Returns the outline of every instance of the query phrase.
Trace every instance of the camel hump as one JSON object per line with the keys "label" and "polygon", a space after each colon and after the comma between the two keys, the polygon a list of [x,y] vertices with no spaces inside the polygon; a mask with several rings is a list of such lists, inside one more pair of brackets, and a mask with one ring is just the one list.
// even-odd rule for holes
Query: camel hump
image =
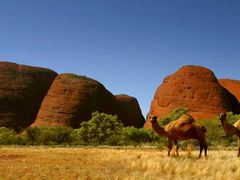
{"label": "camel hump", "polygon": [[182,115],[179,119],[178,117],[177,121],[183,123],[190,124],[196,121],[194,119],[191,115],[187,114]]}
{"label": "camel hump", "polygon": [[179,118],[173,121],[172,121],[165,126],[165,131],[169,131],[171,129],[179,129],[190,125],[196,122],[193,118],[193,117],[187,114],[182,115],[180,118]]}

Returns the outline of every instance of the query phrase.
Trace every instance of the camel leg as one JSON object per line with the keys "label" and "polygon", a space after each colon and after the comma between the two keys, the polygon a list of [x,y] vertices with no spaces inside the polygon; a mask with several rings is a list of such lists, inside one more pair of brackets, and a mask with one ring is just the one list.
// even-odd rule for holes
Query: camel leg
{"label": "camel leg", "polygon": [[173,140],[168,139],[168,156],[170,156],[170,153],[173,145],[171,144],[173,144],[172,141]]}
{"label": "camel leg", "polygon": [[208,147],[206,141],[204,141],[203,145],[204,149],[205,157],[207,157],[207,149]]}
{"label": "camel leg", "polygon": [[240,157],[240,137],[238,137],[238,157]]}
{"label": "camel leg", "polygon": [[174,143],[176,146],[176,152],[177,156],[179,156],[178,149],[179,149],[179,145],[177,141],[174,141]]}
{"label": "camel leg", "polygon": [[200,158],[202,153],[203,147],[203,143],[200,139],[199,141],[200,151],[198,158]]}

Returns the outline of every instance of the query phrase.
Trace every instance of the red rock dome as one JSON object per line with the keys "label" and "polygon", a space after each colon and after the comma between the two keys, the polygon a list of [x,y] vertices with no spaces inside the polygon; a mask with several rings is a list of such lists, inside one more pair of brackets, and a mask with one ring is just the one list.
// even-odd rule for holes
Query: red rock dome
{"label": "red rock dome", "polygon": [[138,128],[140,128],[144,126],[145,120],[143,116],[138,102],[136,98],[126,95],[116,95],[115,98],[117,102],[116,104],[117,106],[115,111],[118,116],[119,119],[123,122],[125,126],[134,126]]}
{"label": "red rock dome", "polygon": [[142,114],[140,108],[136,99],[132,97],[126,96],[115,96],[105,88],[102,84],[97,81],[84,76],[81,76],[73,74],[61,74],[56,78],[43,101],[35,122],[32,126],[60,126],[65,125],[70,126],[74,128],[78,128],[81,122],[86,121],[91,119],[91,114],[96,111],[103,112],[109,114],[114,114],[118,115],[119,119],[123,122],[125,126],[132,125],[136,127],[142,127],[144,123]]}
{"label": "red rock dome", "polygon": [[56,78],[43,101],[35,122],[32,126],[41,126],[62,125],[66,125],[71,126],[75,128],[79,127],[81,122],[91,119],[91,113],[95,111],[103,112],[108,113],[112,113],[115,108],[115,101],[114,97],[110,92],[106,90],[104,86],[98,82],[92,79],[88,78],[84,76],[80,76],[73,74],[61,74]]}
{"label": "red rock dome", "polygon": [[[175,109],[181,107],[187,108],[189,110],[189,114],[193,116],[195,119],[210,118],[215,117],[218,113],[223,112],[231,111],[235,112],[238,111],[239,105],[236,98],[224,88],[220,85],[217,79],[212,71],[204,67],[198,66],[187,65],[182,67],[173,74],[165,78],[163,82],[157,89],[155,93],[154,98],[152,101],[149,113],[160,117],[166,115],[170,113]],[[144,126],[149,128],[150,124],[148,119]]]}
{"label": "red rock dome", "polygon": [[57,73],[51,70],[43,68],[20,65],[14,63],[6,62],[0,62],[0,126],[4,126],[9,128],[13,128],[19,130],[32,124],[34,121],[42,101],[48,90],[51,84],[57,75]]}

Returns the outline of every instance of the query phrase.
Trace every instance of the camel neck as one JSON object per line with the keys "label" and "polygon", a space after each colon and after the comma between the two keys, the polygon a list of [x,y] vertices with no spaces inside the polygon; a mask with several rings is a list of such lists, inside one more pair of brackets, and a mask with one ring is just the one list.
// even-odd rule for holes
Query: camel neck
{"label": "camel neck", "polygon": [[227,134],[231,135],[235,134],[236,128],[232,125],[225,120],[227,119],[223,120],[222,119],[221,123],[224,130]]}
{"label": "camel neck", "polygon": [[157,134],[161,136],[167,136],[165,131],[164,128],[160,127],[158,123],[156,123],[158,122],[154,123],[153,122],[152,127]]}

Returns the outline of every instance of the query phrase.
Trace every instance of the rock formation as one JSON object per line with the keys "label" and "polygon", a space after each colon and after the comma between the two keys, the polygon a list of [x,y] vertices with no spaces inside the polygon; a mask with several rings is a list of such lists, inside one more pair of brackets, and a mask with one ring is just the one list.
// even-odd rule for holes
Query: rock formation
{"label": "rock formation", "polygon": [[[193,116],[195,119],[210,118],[214,117],[221,112],[225,112],[230,111],[235,112],[239,112],[239,104],[236,98],[229,92],[218,83],[218,81],[213,72],[206,68],[198,66],[194,66],[188,65],[181,68],[173,74],[165,78],[163,82],[157,89],[151,104],[149,114],[154,115],[159,117],[166,115],[170,113],[175,109],[181,107],[187,108],[189,110],[189,114]],[[151,125],[148,119],[144,126],[149,128]]]}
{"label": "rock formation", "polygon": [[116,105],[117,105],[116,109],[116,113],[121,121],[123,122],[125,126],[134,126],[138,128],[140,128],[144,126],[145,120],[142,114],[140,107],[136,98],[126,95],[116,95],[115,98],[117,102]]}
{"label": "rock formation", "polygon": [[0,62],[0,126],[4,126],[9,128],[13,128],[16,130],[26,127],[33,123],[35,119],[41,103],[51,84],[57,75],[57,73],[51,70],[43,68],[20,65],[14,63],[4,62]]}
{"label": "rock formation", "polygon": [[[118,96],[116,97],[109,92],[103,85],[95,80],[89,78],[84,76],[80,76],[73,74],[61,74],[56,78],[43,101],[35,122],[32,126],[52,126],[65,125],[70,126],[74,128],[78,128],[81,122],[91,119],[92,112],[96,111],[103,112],[109,114],[114,114],[118,115],[119,119],[126,125],[143,126],[143,121],[141,111],[137,102],[132,99],[133,98],[122,96]],[[133,108],[130,113],[125,107]]]}
{"label": "rock formation", "polygon": [[240,81],[236,80],[228,79],[219,79],[219,83],[230,92],[238,99],[239,102],[240,100]]}

